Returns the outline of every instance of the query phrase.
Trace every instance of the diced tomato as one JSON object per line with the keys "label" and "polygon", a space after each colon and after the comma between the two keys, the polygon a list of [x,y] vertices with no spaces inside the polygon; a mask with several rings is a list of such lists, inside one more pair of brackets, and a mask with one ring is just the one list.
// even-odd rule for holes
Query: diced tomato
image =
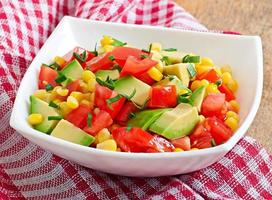
{"label": "diced tomato", "polygon": [[56,84],[55,80],[58,75],[58,72],[55,70],[51,68],[44,65],[42,65],[40,70],[39,77],[39,81],[38,83],[39,89],[44,89],[47,84],[49,84],[53,86],[53,87],[57,85],[57,82]]}
{"label": "diced tomato", "polygon": [[227,102],[228,101],[230,101],[235,99],[235,97],[231,90],[223,83],[218,87],[218,88],[220,92],[225,94]]}
{"label": "diced tomato", "polygon": [[173,107],[177,105],[176,87],[173,85],[169,85],[165,86],[158,86],[152,87],[151,93],[150,96],[150,100],[148,104],[148,107],[153,108],[158,108]]}
{"label": "diced tomato", "polygon": [[223,119],[225,118],[226,110],[224,106],[225,104],[225,94],[220,93],[216,94],[214,93],[212,93],[208,95],[203,101],[201,109],[201,114],[205,116],[206,117],[210,117],[215,116],[221,119]]}
{"label": "diced tomato", "polygon": [[125,103],[121,110],[118,114],[116,118],[116,121],[121,125],[125,125],[129,118],[130,118],[130,114],[137,111],[139,109],[131,102],[129,101]]}
{"label": "diced tomato", "polygon": [[88,133],[94,136],[101,130],[110,126],[113,122],[113,121],[109,113],[105,111],[101,110],[100,111],[100,112],[92,117],[92,122],[90,127],[86,125],[84,129],[83,130]]}
{"label": "diced tomato", "polygon": [[224,124],[224,122],[216,117],[210,117],[212,118],[207,118],[205,121],[205,125],[207,129],[211,134],[215,141],[217,145],[221,144],[225,142],[231,137],[232,133],[231,129]]}
{"label": "diced tomato", "polygon": [[120,127],[122,128],[117,128],[112,131],[113,138],[114,138],[118,145],[123,151],[130,152],[161,152],[172,151],[174,148],[172,144],[163,138],[162,138],[158,136],[154,136],[140,128],[135,127],[128,130],[128,128],[126,127]]}
{"label": "diced tomato", "polygon": [[213,83],[219,80],[220,78],[220,77],[214,69],[211,69],[210,71],[203,73],[198,76],[197,77],[198,81],[199,80],[205,79],[208,80],[208,81]]}
{"label": "diced tomato", "polygon": [[155,83],[155,80],[150,77],[146,71],[145,73],[144,73],[139,76],[137,76],[138,79],[148,84],[149,85],[151,85]]}
{"label": "diced tomato", "polygon": [[76,126],[80,128],[84,128],[87,124],[88,113],[91,111],[89,107],[85,105],[80,105],[79,107],[73,110],[67,115],[66,120],[67,120]]}
{"label": "diced tomato", "polygon": [[146,72],[151,68],[157,64],[157,62],[150,59],[151,58],[139,59],[132,56],[129,56],[127,59],[125,64],[120,74],[121,77],[127,75],[132,75],[137,77],[138,76]]}
{"label": "diced tomato", "polygon": [[128,47],[116,47],[111,53],[112,56],[114,56],[116,62],[122,67],[124,66],[128,57],[131,56],[135,57],[137,59],[141,59],[141,55],[148,55],[148,53],[144,52],[141,50],[136,48]]}
{"label": "diced tomato", "polygon": [[81,91],[80,82],[80,80],[76,80],[67,85],[67,89],[69,90],[69,94],[74,91]]}
{"label": "diced tomato", "polygon": [[107,103],[107,99],[113,98],[114,97],[118,95],[119,94],[115,91],[113,91],[106,87],[102,86],[101,86],[98,84],[96,84],[95,95],[95,105],[101,109],[107,111],[113,119],[115,118],[120,111],[125,101],[125,97],[121,97],[118,101],[114,102],[109,105]]}
{"label": "diced tomato", "polygon": [[208,148],[212,146],[211,143],[212,139],[213,139],[210,132],[209,132],[203,124],[198,124],[196,128],[194,129],[193,133],[189,136],[190,138],[191,144],[191,148],[200,148],[198,149]]}
{"label": "diced tomato", "polygon": [[187,136],[177,139],[173,140],[171,140],[171,142],[176,148],[180,148],[186,151],[186,150],[190,150],[191,149],[190,138]]}
{"label": "diced tomato", "polygon": [[111,53],[109,52],[107,53],[105,53],[96,57],[95,57],[89,61],[87,62],[86,63],[86,67],[89,67],[91,71],[96,72],[98,70],[102,70],[102,69],[104,70],[109,69],[113,66],[113,62],[110,59]]}

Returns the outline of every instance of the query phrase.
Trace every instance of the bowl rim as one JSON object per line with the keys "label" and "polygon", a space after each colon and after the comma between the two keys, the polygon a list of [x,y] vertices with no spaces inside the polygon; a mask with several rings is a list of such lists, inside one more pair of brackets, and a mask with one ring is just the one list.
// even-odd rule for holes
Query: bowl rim
{"label": "bowl rim", "polygon": [[[250,125],[253,121],[259,107],[261,101],[263,85],[263,59],[261,38],[258,36],[236,35],[224,34],[212,32],[187,30],[157,26],[140,25],[111,22],[107,22],[85,19],[68,16],[64,16],[57,26],[48,38],[31,63],[24,76],[17,91],[17,95],[14,103],[10,120],[10,126],[27,138],[34,138],[48,142],[56,145],[60,145],[63,147],[71,148],[76,151],[82,151],[88,153],[113,157],[126,158],[147,158],[151,159],[166,158],[188,157],[205,155],[210,154],[215,154],[223,152],[227,153],[246,133]],[[125,26],[133,28],[160,30],[168,31],[181,32],[190,34],[214,36],[220,38],[249,39],[255,40],[256,44],[258,64],[257,85],[254,99],[250,110],[244,121],[235,132],[231,138],[225,143],[211,148],[196,150],[198,151],[184,151],[183,153],[177,152],[148,153],[118,152],[107,151],[88,147],[77,144],[57,138],[51,136],[46,134],[40,134],[40,132],[32,128],[28,125],[26,120],[18,120],[21,118],[16,115],[18,113],[16,110],[19,105],[19,98],[22,94],[21,89],[26,81],[27,75],[35,59],[39,56],[42,51],[53,38],[55,33],[59,31],[62,25],[70,21],[75,22],[81,21],[81,22],[98,24],[123,27]]]}

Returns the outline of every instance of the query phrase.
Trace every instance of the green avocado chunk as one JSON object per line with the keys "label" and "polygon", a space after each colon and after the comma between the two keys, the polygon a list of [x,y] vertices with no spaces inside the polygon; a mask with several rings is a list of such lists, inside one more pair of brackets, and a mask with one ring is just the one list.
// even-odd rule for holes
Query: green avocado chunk
{"label": "green avocado chunk", "polygon": [[64,87],[65,86],[71,82],[75,80],[80,79],[83,71],[83,69],[80,63],[75,59],[74,60],[67,64],[64,69],[60,71],[60,74],[65,76],[67,79],[61,83]]}
{"label": "green avocado chunk", "polygon": [[127,126],[138,127],[139,127],[145,130],[148,129],[151,124],[155,121],[165,112],[171,110],[169,109],[155,109],[151,110],[146,110],[139,112],[135,113],[135,117],[129,120],[127,124],[129,125]]}
{"label": "green avocado chunk", "polygon": [[198,112],[196,107],[192,107],[190,104],[180,103],[179,105],[172,110],[164,113],[149,127],[149,130],[162,136],[163,136],[168,139],[175,139],[180,138],[187,135],[192,131],[199,120]]}
{"label": "green avocado chunk", "polygon": [[192,101],[193,106],[197,107],[198,111],[199,112],[200,112],[202,103],[205,96],[206,88],[205,86],[202,86],[200,87],[193,92],[190,98]]}
{"label": "green avocado chunk", "polygon": [[43,116],[43,120],[40,124],[33,126],[36,130],[49,134],[51,132],[58,122],[58,120],[48,120],[48,116],[60,116],[60,115],[55,108],[49,106],[48,103],[43,101],[32,95],[31,97],[30,95],[30,114],[37,113],[42,115]]}
{"label": "green avocado chunk", "polygon": [[51,134],[53,136],[67,141],[85,146],[88,146],[94,142],[95,138],[89,134],[88,134],[79,128],[75,126],[71,123],[66,120],[62,119],[57,125],[54,129]]}
{"label": "green avocado chunk", "polygon": [[164,74],[169,75],[174,75],[178,77],[182,82],[183,86],[187,87],[189,86],[190,76],[189,72],[188,72],[187,68],[188,63],[178,63],[180,64],[169,65],[164,67]]}
{"label": "green avocado chunk", "polygon": [[102,81],[106,81],[108,77],[113,80],[117,80],[119,77],[119,72],[116,68],[115,70],[99,70],[95,73],[96,77],[100,78]]}

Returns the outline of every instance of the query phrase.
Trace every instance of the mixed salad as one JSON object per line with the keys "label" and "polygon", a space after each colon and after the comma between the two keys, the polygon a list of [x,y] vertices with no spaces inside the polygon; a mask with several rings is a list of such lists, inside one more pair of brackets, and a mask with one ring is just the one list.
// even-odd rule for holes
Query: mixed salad
{"label": "mixed salad", "polygon": [[78,144],[104,150],[128,152],[177,152],[207,148],[222,144],[228,140],[239,126],[239,105],[235,98],[235,93],[238,87],[237,81],[233,79],[230,66],[217,67],[210,58],[202,58],[197,55],[181,52],[174,48],[162,49],[161,43],[152,43],[145,49],[136,48],[109,36],[103,36],[100,42],[101,46],[91,51],[77,47],[62,57],[57,56],[50,65],[42,64],[38,76],[38,89],[30,98],[30,113],[28,117],[28,123],[35,129],[58,138]]}

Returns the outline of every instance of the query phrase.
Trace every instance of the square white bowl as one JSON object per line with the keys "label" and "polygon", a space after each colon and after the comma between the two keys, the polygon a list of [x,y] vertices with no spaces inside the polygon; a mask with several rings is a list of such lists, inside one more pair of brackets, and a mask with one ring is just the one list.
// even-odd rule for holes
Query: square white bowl
{"label": "square white bowl", "polygon": [[[208,166],[219,160],[222,157],[244,136],[255,116],[261,100],[263,79],[263,65],[262,46],[260,37],[256,36],[251,36],[229,35],[188,31],[159,27],[122,24],[95,21],[70,17],[65,16],[45,43],[29,67],[23,78],[16,97],[10,121],[10,125],[21,134],[32,142],[49,151],[59,156],[87,167],[109,173],[128,176],[140,176],[149,177],[182,174],[198,170]],[[150,42],[161,42],[164,47],[173,47],[185,52],[191,52],[203,56],[211,57],[217,65],[228,64],[232,66],[234,76],[237,80],[239,84],[239,89],[237,95],[238,100],[241,104],[240,115],[241,120],[239,129],[235,133],[226,143],[212,148],[195,151],[191,151],[179,153],[135,153],[111,152],[82,146],[65,141],[40,132],[35,130],[27,123],[27,119],[29,107],[29,97],[37,88],[37,82],[39,70],[42,63],[48,63],[51,59],[57,55],[63,55],[76,46],[80,46],[87,49],[93,49],[96,42],[100,39],[102,35],[110,35],[121,40],[138,47],[146,48]]]}

